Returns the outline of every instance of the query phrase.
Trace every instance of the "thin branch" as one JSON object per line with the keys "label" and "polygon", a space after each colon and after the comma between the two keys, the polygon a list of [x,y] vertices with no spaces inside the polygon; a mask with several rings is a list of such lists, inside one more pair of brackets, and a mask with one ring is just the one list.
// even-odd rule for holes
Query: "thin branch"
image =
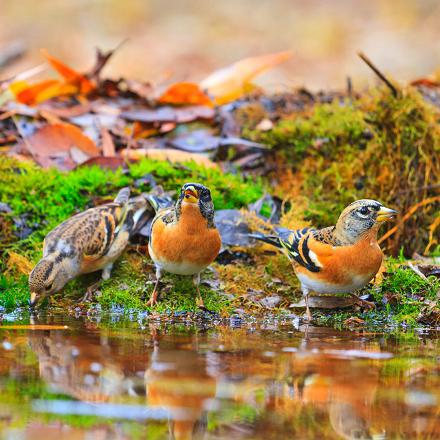
{"label": "thin branch", "polygon": [[394,227],[387,231],[378,241],[379,244],[383,242],[396,232],[406,221],[410,219],[415,212],[420,208],[430,204],[435,203],[440,201],[440,196],[437,196],[425,199],[409,208],[407,212]]}
{"label": "thin branch", "polygon": [[358,52],[358,56],[365,62],[382,81],[388,86],[392,93],[395,98],[399,95],[399,91],[397,89],[386,77],[372,62],[363,52]]}

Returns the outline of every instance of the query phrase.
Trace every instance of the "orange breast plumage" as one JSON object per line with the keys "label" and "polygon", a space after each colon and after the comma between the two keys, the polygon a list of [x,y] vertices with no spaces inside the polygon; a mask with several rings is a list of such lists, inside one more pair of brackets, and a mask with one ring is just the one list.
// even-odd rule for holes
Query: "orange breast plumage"
{"label": "orange breast plumage", "polygon": [[218,254],[221,247],[221,240],[219,232],[216,228],[208,227],[207,221],[202,215],[197,206],[187,205],[183,205],[181,211],[178,221],[170,223],[166,223],[160,219],[154,222],[151,234],[151,238],[149,247],[150,255],[154,262],[162,268],[172,273],[185,275],[196,274],[205,268],[214,261]]}

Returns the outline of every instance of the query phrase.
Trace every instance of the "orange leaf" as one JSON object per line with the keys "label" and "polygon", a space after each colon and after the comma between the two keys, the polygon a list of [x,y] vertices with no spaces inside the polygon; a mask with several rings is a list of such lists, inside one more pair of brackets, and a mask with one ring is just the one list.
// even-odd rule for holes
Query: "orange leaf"
{"label": "orange leaf", "polygon": [[16,92],[15,93],[14,88],[17,89],[17,84],[11,84],[11,89],[15,94],[17,101],[24,104],[28,105],[32,105],[36,103],[37,96],[42,92],[48,88],[60,82],[56,80],[45,80],[26,87]]}
{"label": "orange leaf", "polygon": [[246,58],[215,72],[209,76],[200,83],[201,88],[207,91],[208,94],[214,97],[216,104],[220,105],[240,98],[245,92],[251,80],[260,73],[273,67],[289,59],[292,55],[290,51],[281,52]]}
{"label": "orange leaf", "polygon": [[59,96],[72,95],[78,93],[78,87],[74,85],[60,82],[59,81],[41,91],[36,97],[36,103],[38,104],[45,101]]}
{"label": "orange leaf", "polygon": [[95,85],[84,75],[78,72],[66,65],[62,62],[56,58],[52,56],[45,50],[41,50],[42,53],[55,70],[61,75],[68,84],[74,85],[78,87],[81,94],[87,94],[95,89]]}
{"label": "orange leaf", "polygon": [[159,103],[168,104],[184,104],[205,105],[212,106],[212,102],[210,98],[203,92],[197,84],[188,82],[180,82],[172,85],[162,94],[158,100]]}
{"label": "orange leaf", "polygon": [[41,128],[19,145],[20,147],[31,150],[32,155],[47,157],[64,157],[68,152],[72,153],[72,149],[80,150],[87,158],[99,155],[100,151],[89,137],[85,136],[79,128],[71,124],[63,123],[59,124],[47,125]]}

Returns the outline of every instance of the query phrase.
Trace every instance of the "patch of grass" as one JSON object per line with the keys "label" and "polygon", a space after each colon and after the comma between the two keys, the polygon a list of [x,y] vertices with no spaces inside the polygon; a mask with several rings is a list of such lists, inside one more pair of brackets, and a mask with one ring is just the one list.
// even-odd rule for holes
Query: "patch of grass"
{"label": "patch of grass", "polygon": [[0,274],[0,306],[4,307],[9,310],[18,307],[27,303],[29,299],[28,285],[27,281],[27,277],[23,276],[16,279],[12,279]]}
{"label": "patch of grass", "polygon": [[[423,312],[427,306],[439,310],[440,304],[439,298],[440,286],[440,280],[433,276],[429,277],[425,280],[405,265],[401,265],[386,274],[379,290],[374,293],[375,300],[380,304],[383,304],[383,308],[386,313],[392,315],[392,318],[398,323],[403,323],[414,326],[422,319]],[[438,324],[435,320],[432,324]]]}
{"label": "patch of grass", "polygon": [[332,155],[335,147],[343,148],[348,147],[358,149],[365,148],[367,142],[370,137],[367,124],[364,120],[363,114],[357,107],[347,103],[334,102],[329,104],[316,105],[312,111],[299,116],[295,115],[289,119],[282,120],[271,130],[267,132],[256,132],[248,131],[244,134],[280,151],[285,158],[292,162],[302,161],[304,154],[320,157]]}

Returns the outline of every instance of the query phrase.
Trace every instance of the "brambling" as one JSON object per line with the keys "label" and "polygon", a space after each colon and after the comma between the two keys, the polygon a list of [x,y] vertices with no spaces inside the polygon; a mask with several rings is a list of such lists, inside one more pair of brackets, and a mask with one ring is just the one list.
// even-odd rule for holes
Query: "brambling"
{"label": "brambling", "polygon": [[[175,206],[159,210],[152,223],[148,247],[150,255],[156,266],[156,283],[147,305],[153,305],[157,303],[158,289],[161,276],[163,271],[181,275],[193,275],[197,293],[197,303],[199,307],[204,307],[199,287],[200,281],[200,273],[216,259],[221,247],[221,240],[220,235],[214,223],[214,207],[210,190],[201,184],[195,183],[186,183],[182,188]],[[149,202],[157,205],[153,196]]]}
{"label": "brambling", "polygon": [[[109,279],[114,262],[123,252],[144,211],[150,206],[146,198],[142,196],[129,199],[130,193],[130,188],[122,188],[113,202],[97,206],[75,215],[59,225],[46,235],[43,245],[43,257],[37,264],[29,275],[30,305],[33,306],[44,297],[59,291],[71,280],[79,275],[102,270],[102,280]],[[89,298],[90,290],[83,299]]]}
{"label": "brambling", "polygon": [[344,209],[335,225],[319,230],[308,228],[297,230],[291,230],[283,228],[276,228],[277,235],[271,236],[256,234],[252,234],[253,237],[282,249],[292,263],[295,272],[300,282],[306,305],[306,316],[309,321],[311,317],[308,301],[310,291],[323,294],[342,293],[348,293],[355,298],[357,302],[369,307],[374,307],[374,304],[360,298],[352,292],[365,286],[377,273],[381,266],[383,255],[377,241],[377,235],[380,224],[394,216],[397,212],[384,206],[375,200],[363,199],[354,202]]}

